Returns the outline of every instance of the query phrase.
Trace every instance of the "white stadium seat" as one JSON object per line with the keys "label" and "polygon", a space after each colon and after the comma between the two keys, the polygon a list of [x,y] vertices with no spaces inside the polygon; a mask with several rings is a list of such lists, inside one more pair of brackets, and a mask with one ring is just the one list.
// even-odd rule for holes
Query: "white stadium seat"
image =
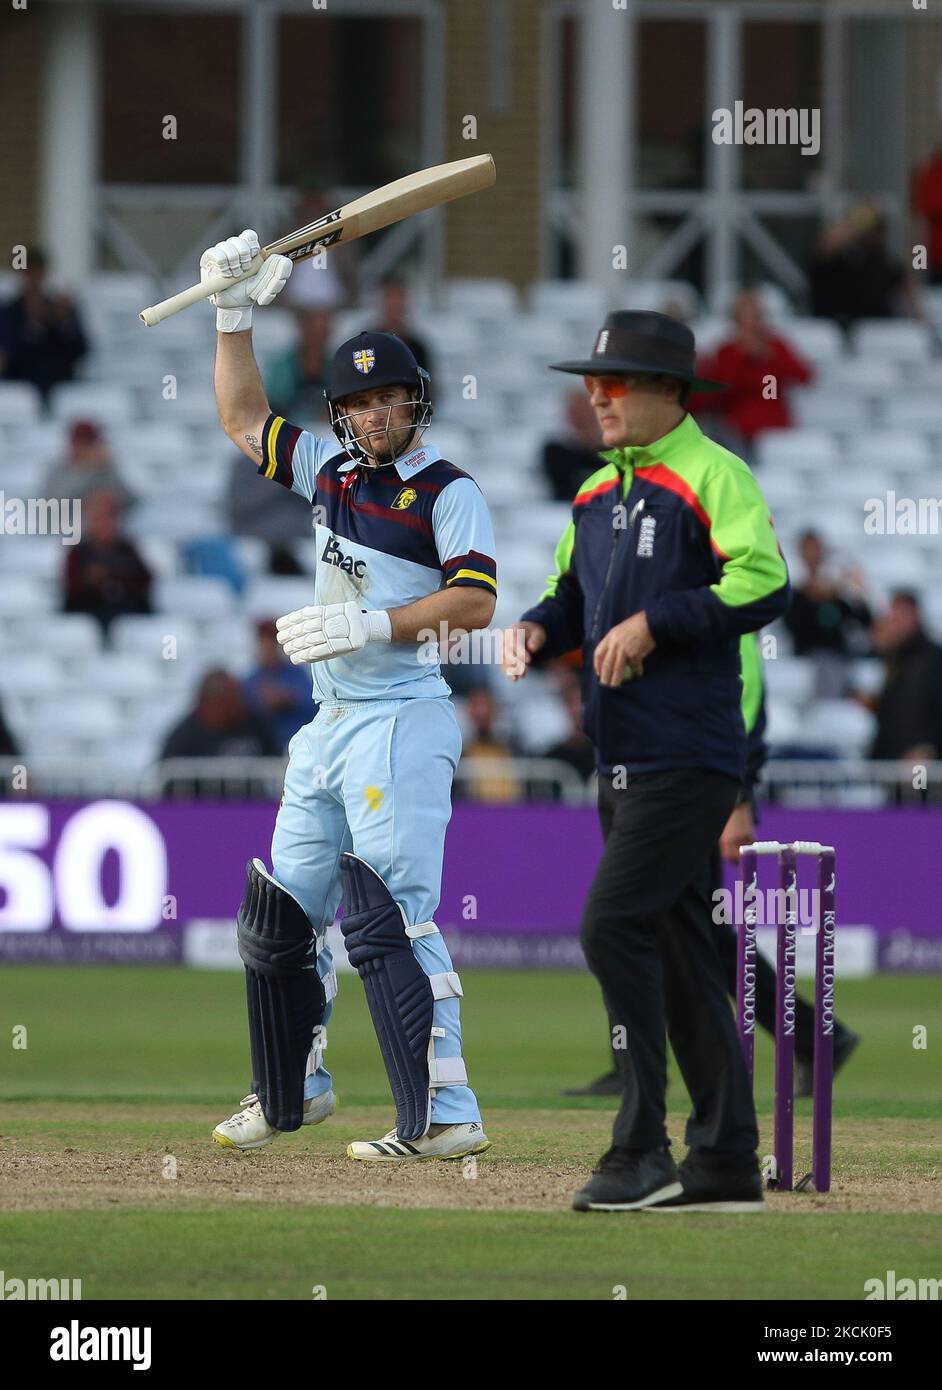
{"label": "white stadium seat", "polygon": [[228,617],[236,609],[236,597],[230,585],[223,579],[213,576],[193,576],[183,575],[159,580],[155,588],[155,607],[199,620]]}
{"label": "white stadium seat", "polygon": [[813,664],[801,658],[789,656],[777,656],[762,662],[762,668],[767,694],[772,699],[789,701],[795,707],[803,705],[814,696],[815,676]]}
{"label": "white stadium seat", "polygon": [[0,381],[0,426],[24,426],[39,423],[41,416],[42,402],[38,391],[29,383]]}
{"label": "white stadium seat", "polygon": [[147,658],[139,653],[108,651],[89,659],[75,663],[70,678],[70,684],[84,690],[108,695],[119,701],[128,702],[152,695],[162,680],[162,668],[175,663],[160,661],[159,657]]}
{"label": "white stadium seat", "polygon": [[130,392],[123,386],[76,382],[69,382],[55,387],[50,394],[50,409],[54,419],[68,423],[81,419],[90,419],[106,426],[125,424],[131,421],[134,415],[133,400]]}
{"label": "white stadium seat", "polygon": [[473,319],[498,319],[514,314],[518,307],[517,291],[511,283],[502,279],[481,277],[483,278],[454,278],[443,283],[442,304],[446,311],[468,316]]}
{"label": "white stadium seat", "polygon": [[58,661],[54,655],[25,650],[18,652],[5,650],[0,658],[0,694],[5,698],[11,695],[30,700],[54,694],[62,687],[62,672]]}
{"label": "white stadium seat", "polygon": [[[25,618],[36,619],[52,612],[58,601],[58,595],[50,582],[33,576],[6,573],[0,582],[0,615],[12,618]],[[9,546],[11,542],[8,538],[4,538],[3,544]]]}
{"label": "white stadium seat", "polygon": [[126,521],[126,530],[133,538],[147,536],[182,541],[223,534],[225,519],[217,506],[206,502],[197,494],[180,491],[142,501],[132,508]]}
{"label": "white stadium seat", "polygon": [[533,283],[530,292],[530,303],[534,312],[561,320],[587,321],[600,328],[608,310],[608,295],[594,284],[577,280],[541,280]]}
{"label": "white stadium seat", "polygon": [[925,435],[911,430],[866,430],[858,435],[852,435],[847,442],[847,457],[852,466],[893,468],[898,471],[919,472],[935,466],[935,453]]}
{"label": "white stadium seat", "polygon": [[[42,497],[44,484],[49,470],[47,466],[24,454],[22,457],[0,459],[0,487],[5,499],[18,498],[27,499]],[[6,528],[5,540],[13,536],[12,520],[8,519],[5,524]]]}
{"label": "white stadium seat", "polygon": [[98,693],[81,693],[72,688],[66,699],[61,696],[47,697],[36,702],[31,719],[31,726],[35,731],[50,730],[67,737],[106,737],[120,727],[122,719],[117,703],[109,697]]}
{"label": "white stadium seat", "polygon": [[934,354],[933,338],[928,325],[913,320],[897,319],[871,319],[858,322],[850,329],[850,342],[853,349],[858,355],[899,362],[921,364],[931,359]]}
{"label": "white stadium seat", "polygon": [[828,387],[816,388],[797,388],[789,392],[788,399],[799,428],[822,429],[843,432],[864,429],[872,418],[872,412],[867,402],[843,389],[834,390]]}
{"label": "white stadium seat", "polygon": [[261,620],[277,618],[314,602],[313,573],[311,578],[280,576],[258,576],[252,582],[245,596],[244,607],[248,615],[254,619]]}
{"label": "white stadium seat", "polygon": [[875,717],[850,699],[818,700],[803,716],[800,741],[845,757],[863,756],[871,743],[875,732]]}
{"label": "white stadium seat", "polygon": [[807,472],[816,472],[824,468],[833,468],[839,465],[840,453],[833,435],[821,430],[793,429],[763,431],[757,437],[757,464],[764,470],[780,469]]}
{"label": "white stadium seat", "polygon": [[85,279],[80,297],[82,305],[93,306],[102,312],[133,315],[134,321],[142,309],[162,298],[153,279],[146,275],[130,272],[99,272]]}
{"label": "white stadium seat", "polygon": [[[132,615],[116,618],[110,626],[109,637],[113,650],[124,653],[139,654],[155,660],[170,660],[193,661],[199,654],[196,625],[187,616],[166,614]],[[175,652],[175,657],[168,654]]]}
{"label": "white stadium seat", "polygon": [[880,403],[880,422],[885,429],[920,430],[942,434],[942,393],[921,391],[888,397]]}
{"label": "white stadium seat", "polygon": [[28,535],[18,536],[6,535],[0,545],[0,585],[4,584],[10,575],[19,575],[25,578],[35,577],[42,581],[61,581],[70,549],[58,536]]}
{"label": "white stadium seat", "polygon": [[839,361],[845,353],[845,342],[841,329],[833,322],[824,318],[793,317],[782,327],[791,346],[814,363],[820,365]]}
{"label": "white stadium seat", "polygon": [[[97,621],[87,614],[66,614],[54,612],[48,612],[42,615],[42,640],[48,652],[60,661],[69,662],[98,653],[102,647],[102,630]],[[25,651],[34,649],[36,638],[36,618],[20,614],[8,627],[8,641],[13,650]]]}

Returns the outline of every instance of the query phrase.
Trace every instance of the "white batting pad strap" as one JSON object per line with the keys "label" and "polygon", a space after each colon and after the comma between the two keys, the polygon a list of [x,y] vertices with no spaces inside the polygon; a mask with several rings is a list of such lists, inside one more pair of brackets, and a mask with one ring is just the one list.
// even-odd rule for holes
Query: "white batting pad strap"
{"label": "white batting pad strap", "polygon": [[338,990],[338,984],[336,970],[332,968],[322,980],[325,992],[327,1002],[331,1001],[337,996]]}
{"label": "white batting pad strap", "polygon": [[412,925],[406,925],[405,929],[406,935],[409,939],[413,940],[437,933],[439,929],[433,921],[428,921],[423,923]]}
{"label": "white batting pad strap", "polygon": [[307,1061],[305,1076],[313,1075],[322,1065],[324,1051],[327,1044],[327,1029],[321,1025],[314,1029],[312,1048]]}
{"label": "white batting pad strap", "polygon": [[468,1080],[466,1066],[463,1058],[459,1056],[434,1059],[429,1062],[430,1089],[453,1085],[466,1085]]}
{"label": "white batting pad strap", "polygon": [[455,996],[462,997],[463,993],[459,975],[453,971],[433,974],[429,977],[433,993],[433,998],[437,1000]]}

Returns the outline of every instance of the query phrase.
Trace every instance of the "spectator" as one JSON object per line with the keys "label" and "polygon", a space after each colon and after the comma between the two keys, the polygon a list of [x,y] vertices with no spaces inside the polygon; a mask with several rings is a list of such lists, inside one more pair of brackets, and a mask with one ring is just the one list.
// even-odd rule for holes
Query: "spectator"
{"label": "spectator", "polygon": [[[471,730],[464,743],[463,756],[479,760],[492,760],[498,764],[506,762],[514,755],[510,745],[497,736],[494,730],[496,702],[491,690],[483,686],[469,692],[465,707]],[[466,799],[491,803],[515,802],[521,799],[522,790],[518,780],[507,772],[501,775],[475,776],[464,783],[464,795]]]}
{"label": "spectator", "polygon": [[232,675],[222,669],[213,669],[205,674],[200,685],[195,708],[169,733],[162,751],[161,758],[246,757],[278,756],[281,751],[277,738],[266,718],[250,709],[239,683]]}
{"label": "spectator", "polygon": [[76,420],[69,427],[66,456],[53,467],[45,482],[45,494],[47,498],[59,498],[84,499],[91,491],[105,489],[117,495],[125,506],[134,501],[117,472],[99,424],[91,420]]}
{"label": "spectator", "polygon": [[562,437],[550,439],[543,445],[542,468],[549,481],[554,500],[570,502],[585,479],[603,464],[598,452],[601,447],[601,439],[595,412],[592,407],[588,393],[583,389],[567,394],[565,412],[566,432]]}
{"label": "spectator", "polygon": [[151,574],[132,542],[121,533],[121,497],[108,489],[90,492],[82,506],[82,540],[70,549],[66,563],[64,611],[68,613],[86,613],[95,617],[105,632],[116,616],[151,613],[150,592]]}
{"label": "spectator", "polygon": [[[312,516],[310,504],[288,489],[273,486],[254,469],[247,465],[241,454],[234,454],[228,492],[228,524],[235,536],[257,537],[280,549],[291,540],[312,540]],[[285,573],[283,568],[272,572]]]}
{"label": "spectator", "polygon": [[278,642],[275,622],[268,620],[257,624],[258,665],[243,682],[242,688],[250,708],[268,721],[282,750],[286,749],[290,740],[301,726],[311,721],[316,713],[313,702],[310,668],[295,666],[286,658]]}
{"label": "spectator", "polygon": [[269,359],[265,372],[265,383],[272,411],[308,428],[328,419],[324,394],[332,353],[330,349],[332,318],[328,309],[301,309],[297,314],[300,332],[300,343]]}
{"label": "spectator", "polygon": [[924,629],[918,596],[902,590],[892,596],[888,610],[874,625],[873,644],[885,664],[885,683],[877,697],[858,697],[877,714],[877,730],[871,753],[873,759],[932,760],[942,756],[942,647],[932,641]]}
{"label": "spectator", "polygon": [[774,332],[767,322],[758,292],[746,289],[736,297],[731,314],[735,330],[733,336],[697,364],[699,374],[728,383],[727,391],[713,395],[692,395],[689,408],[696,416],[709,410],[724,426],[722,443],[748,459],[756,435],[762,430],[789,428],[793,423],[788,401],[788,389],[796,384],[809,384],[814,378],[813,370],[781,335]]}
{"label": "spectator", "polygon": [[793,587],[791,604],[784,617],[785,624],[792,637],[795,655],[803,656],[825,652],[840,656],[863,655],[867,649],[866,632],[872,621],[871,612],[863,597],[866,582],[860,570],[853,567],[834,577],[827,572],[825,545],[818,533],[808,530],[800,537],[799,552],[805,571],[804,579]]}
{"label": "spectator", "polygon": [[556,664],[555,675],[558,692],[566,708],[571,727],[565,738],[546,750],[545,757],[565,762],[576,771],[583,780],[587,780],[595,771],[596,765],[593,748],[582,727],[582,703],[580,675],[570,665]]}
{"label": "spectator", "polygon": [[19,296],[0,306],[0,378],[9,381],[30,382],[37,388],[46,402],[50,391],[56,384],[73,379],[75,365],[86,353],[88,345],[79,316],[71,299],[64,294],[48,289],[46,282],[47,259],[38,248],[27,249],[27,268],[23,270],[24,288]]}
{"label": "spectator", "polygon": [[933,152],[927,162],[915,169],[912,182],[912,206],[914,211],[926,219],[927,229],[928,280],[931,285],[942,285],[942,145]]}
{"label": "spectator", "polygon": [[845,329],[859,319],[886,318],[908,313],[916,317],[922,317],[914,285],[906,276],[902,263],[890,255],[886,248],[886,227],[884,218],[877,202],[866,202],[853,209],[849,215],[826,228],[821,235],[809,272],[813,315],[833,319]]}
{"label": "spectator", "polygon": [[408,291],[404,281],[391,277],[382,282],[381,289],[379,320],[375,330],[391,333],[400,338],[410,348],[418,363],[433,377],[430,354],[426,342],[412,332],[411,313]]}

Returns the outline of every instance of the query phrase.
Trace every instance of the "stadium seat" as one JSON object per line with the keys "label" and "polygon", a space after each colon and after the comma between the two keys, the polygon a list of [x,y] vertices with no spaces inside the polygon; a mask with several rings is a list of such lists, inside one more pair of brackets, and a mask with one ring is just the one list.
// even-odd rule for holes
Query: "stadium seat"
{"label": "stadium seat", "polygon": [[250,584],[245,597],[244,607],[247,615],[256,620],[277,618],[314,602],[313,574],[310,578],[281,576],[257,576]]}
{"label": "stadium seat", "polygon": [[131,508],[126,521],[126,531],[134,538],[147,536],[182,541],[204,536],[220,535],[223,531],[225,519],[218,507],[206,502],[198,494],[180,491],[142,501]]}
{"label": "stadium seat", "polygon": [[155,614],[151,615],[130,615],[114,619],[109,631],[110,645],[115,652],[137,654],[156,660],[170,660],[193,661],[199,654],[196,625],[186,615]]}
{"label": "stadium seat", "polygon": [[791,345],[800,353],[819,366],[839,361],[845,354],[845,341],[840,328],[833,322],[827,319],[796,316],[789,319],[783,328]]}
{"label": "stadium seat", "polygon": [[892,468],[897,471],[917,473],[935,466],[935,453],[925,435],[911,430],[867,430],[848,439],[846,449],[847,458],[852,466]]}
{"label": "stadium seat", "polygon": [[62,672],[58,661],[54,655],[26,650],[15,652],[15,658],[9,649],[0,660],[0,693],[5,699],[10,695],[29,700],[53,695],[61,689]]}
{"label": "stadium seat", "polygon": [[102,312],[132,315],[132,321],[138,321],[137,317],[142,309],[154,303],[162,297],[153,279],[149,276],[131,272],[110,272],[92,273],[83,282],[80,300],[83,305],[94,306]]}
{"label": "stadium seat", "polygon": [[788,701],[796,710],[813,698],[815,683],[814,664],[801,657],[779,655],[762,663],[762,668],[767,694],[770,699]]}
{"label": "stadium seat", "polygon": [[65,699],[61,694],[36,700],[30,719],[30,728],[38,733],[45,729],[67,737],[107,737],[123,723],[117,702],[99,692],[84,693],[72,687]]}
{"label": "stadium seat", "polygon": [[0,381],[0,427],[33,425],[40,422],[42,405],[40,394],[31,383]]}
{"label": "stadium seat", "polygon": [[[51,613],[56,605],[59,598],[56,585],[32,575],[28,576],[14,573],[5,573],[0,584],[0,615],[16,618],[33,618]],[[3,544],[8,547],[12,542],[6,537]]]}
{"label": "stadium seat", "polygon": [[444,283],[442,294],[442,304],[446,311],[479,320],[501,319],[515,313],[518,307],[517,291],[510,282],[495,278],[453,278]]}
{"label": "stadium seat", "polygon": [[801,740],[803,725],[802,718],[791,701],[769,697],[766,701],[766,712],[767,718],[766,741],[774,757],[776,747],[783,747]]}
{"label": "stadium seat", "polygon": [[183,576],[159,579],[155,587],[155,605],[159,610],[176,613],[200,620],[228,617],[234,610],[236,605],[235,596],[231,587],[225,580],[211,576]]}
{"label": "stadium seat", "polygon": [[800,428],[832,430],[842,432],[864,429],[871,420],[872,412],[868,403],[860,397],[849,394],[847,390],[834,390],[827,387],[794,389],[788,396],[797,424]]}
{"label": "stadium seat", "polygon": [[897,361],[874,358],[849,357],[823,364],[820,373],[820,389],[835,393],[841,391],[856,394],[878,395],[899,389],[902,382],[902,368]]}
{"label": "stadium seat", "polygon": [[87,691],[105,694],[121,702],[130,702],[152,695],[163,676],[162,668],[175,664],[155,657],[148,659],[140,653],[105,651],[92,658],[75,662],[71,675],[71,683]]}
{"label": "stadium seat", "polygon": [[134,416],[133,400],[129,391],[123,386],[78,382],[68,382],[55,387],[50,394],[50,410],[54,419],[66,423],[81,419],[91,419],[106,427],[130,423]]}
{"label": "stadium seat", "polygon": [[851,328],[849,338],[853,351],[859,355],[903,363],[923,364],[934,356],[934,346],[931,331],[927,324],[905,319],[872,319],[860,321]]}
{"label": "stadium seat", "polygon": [[942,403],[939,392],[919,392],[887,398],[879,403],[879,423],[888,430],[902,429],[906,431],[923,430],[937,433],[942,431]]}
{"label": "stadium seat", "polygon": [[[7,535],[0,546],[0,585],[4,584],[8,577],[17,575],[27,578],[35,577],[42,581],[59,581],[62,576],[70,548],[57,536],[30,535],[19,536]],[[0,492],[4,491],[0,480]]]}
{"label": "stadium seat", "polygon": [[840,453],[833,435],[820,430],[802,429],[762,431],[756,438],[756,461],[763,471],[783,470],[807,473],[838,467],[840,463]]}
{"label": "stadium seat", "polygon": [[873,739],[876,723],[874,716],[850,699],[819,700],[803,715],[800,741],[844,757],[864,756]]}
{"label": "stadium seat", "polygon": [[[51,611],[43,614],[42,621],[43,640],[49,650],[58,660],[68,662],[95,654],[102,649],[102,630],[96,620],[86,614],[65,614]],[[5,641],[10,649],[20,652],[33,650],[35,645],[35,618],[24,614],[14,614],[7,619]]]}
{"label": "stadium seat", "polygon": [[652,278],[628,281],[619,296],[619,301],[632,310],[649,311],[665,313],[670,309],[680,308],[686,321],[696,318],[702,311],[703,307],[700,295],[694,286],[685,280]]}
{"label": "stadium seat", "polygon": [[600,328],[608,310],[608,295],[596,285],[580,280],[538,280],[531,285],[529,297],[532,311],[559,321],[585,321]]}
{"label": "stadium seat", "polygon": [[[9,455],[0,461],[0,487],[5,499],[17,498],[26,499],[40,497],[48,470],[47,466],[24,454],[14,460]],[[12,517],[5,522],[5,541],[14,537]]]}

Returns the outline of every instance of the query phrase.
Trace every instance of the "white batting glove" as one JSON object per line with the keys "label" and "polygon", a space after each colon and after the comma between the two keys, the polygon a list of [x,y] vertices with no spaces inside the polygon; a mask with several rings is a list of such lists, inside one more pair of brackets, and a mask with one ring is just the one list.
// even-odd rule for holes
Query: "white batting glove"
{"label": "white batting glove", "polygon": [[359,650],[370,642],[390,642],[392,637],[389,614],[382,610],[363,610],[355,599],[344,603],[308,606],[277,619],[277,640],[294,665],[311,664]]}
{"label": "white batting glove", "polygon": [[[276,255],[268,257],[254,275],[226,290],[210,296],[210,301],[217,309],[217,330],[223,332],[244,331],[251,327],[253,302],[263,306],[271,303],[285,286],[293,268],[290,258]],[[247,229],[239,236],[229,238],[206,250],[200,260],[201,282],[220,275],[236,277],[245,274],[261,250],[257,234],[254,230]]]}

